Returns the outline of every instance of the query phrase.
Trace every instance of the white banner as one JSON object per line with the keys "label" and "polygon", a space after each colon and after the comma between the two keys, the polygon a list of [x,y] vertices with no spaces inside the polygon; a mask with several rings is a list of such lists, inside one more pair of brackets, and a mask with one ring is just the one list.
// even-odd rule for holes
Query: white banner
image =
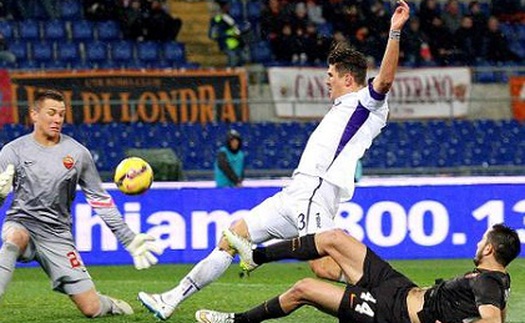
{"label": "white banner", "polygon": [[[424,118],[459,117],[467,116],[471,85],[470,68],[426,68],[420,69],[399,70],[389,96],[391,119]],[[326,68],[310,68],[276,67],[268,69],[270,86],[278,117],[321,118],[331,106],[325,81],[326,77]],[[371,71],[370,76],[374,75],[378,71]]]}

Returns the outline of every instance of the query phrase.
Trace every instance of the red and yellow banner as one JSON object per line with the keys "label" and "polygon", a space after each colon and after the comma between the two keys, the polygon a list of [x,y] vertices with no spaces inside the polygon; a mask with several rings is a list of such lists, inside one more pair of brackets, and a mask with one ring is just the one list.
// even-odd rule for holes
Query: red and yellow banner
{"label": "red and yellow banner", "polygon": [[29,123],[28,107],[33,104],[36,91],[43,88],[53,88],[63,92],[68,103],[68,109],[66,113],[66,123],[147,122],[200,123],[249,121],[249,111],[246,103],[247,95],[246,75],[244,70],[226,71],[198,71],[96,71],[37,73],[10,73],[11,90],[10,94],[11,106],[10,111],[11,121],[15,123]]}

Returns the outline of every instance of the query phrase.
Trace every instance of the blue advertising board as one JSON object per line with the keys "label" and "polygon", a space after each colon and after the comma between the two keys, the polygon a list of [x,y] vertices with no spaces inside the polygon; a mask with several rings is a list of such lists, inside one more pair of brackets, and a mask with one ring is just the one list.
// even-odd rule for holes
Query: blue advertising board
{"label": "blue advertising board", "polygon": [[[476,249],[476,245],[486,229],[495,223],[503,222],[517,229],[521,239],[525,242],[525,181],[518,183],[468,183],[364,185],[358,188],[352,201],[342,203],[336,217],[336,223],[387,259],[473,258]],[[208,254],[215,246],[223,229],[266,198],[279,191],[280,187],[252,187],[221,189],[209,187],[185,187],[163,185],[152,188],[142,196],[127,196],[114,189],[109,189],[126,222],[133,230],[147,233],[159,239],[165,249],[159,263],[195,263]],[[86,264],[91,265],[118,264],[132,264],[132,259],[86,202],[80,192],[73,206],[73,229],[77,246]],[[0,211],[0,220],[2,220],[9,200]]]}

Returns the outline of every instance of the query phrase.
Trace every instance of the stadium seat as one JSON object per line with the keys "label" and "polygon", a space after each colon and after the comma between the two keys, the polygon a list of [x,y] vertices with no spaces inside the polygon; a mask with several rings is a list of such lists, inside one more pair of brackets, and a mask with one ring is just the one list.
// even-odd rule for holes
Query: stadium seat
{"label": "stadium seat", "polygon": [[69,66],[73,66],[81,60],[79,49],[79,44],[72,42],[56,42],[56,48],[57,58],[60,62],[64,63]]}
{"label": "stadium seat", "polygon": [[32,43],[32,58],[34,62],[38,65],[46,64],[54,60],[53,49],[52,43],[44,41],[39,41],[41,42]]}
{"label": "stadium seat", "polygon": [[122,41],[112,42],[111,45],[111,52],[112,60],[118,65],[122,67],[128,64],[134,60],[133,43],[130,41],[120,40]]}
{"label": "stadium seat", "polygon": [[108,21],[101,21],[97,23],[96,24],[96,29],[97,39],[101,41],[115,41],[122,38],[120,27],[117,21],[110,20]]}
{"label": "stadium seat", "polygon": [[269,63],[273,60],[272,53],[270,45],[267,41],[262,41],[255,43],[250,47],[251,59],[253,63],[260,63],[262,64]]}
{"label": "stadium seat", "polygon": [[159,44],[156,42],[150,41],[146,41],[144,42],[140,42],[136,44],[137,52],[137,58],[142,62],[146,63],[150,63],[159,60],[160,54]]}
{"label": "stadium seat", "polygon": [[40,24],[38,21],[34,20],[26,19],[27,20],[19,21],[18,25],[19,35],[22,40],[28,40],[32,41],[40,39]]}
{"label": "stadium seat", "polygon": [[245,19],[244,14],[244,10],[243,3],[240,1],[233,1],[231,4],[229,12],[230,16],[237,22],[241,21]]}
{"label": "stadium seat", "polygon": [[186,57],[185,48],[184,44],[174,41],[169,42],[165,42],[163,46],[163,56],[166,61],[172,66],[177,66],[182,65],[186,63]]}
{"label": "stadium seat", "polygon": [[48,41],[53,41],[55,40],[60,41],[64,41],[67,37],[67,35],[64,22],[61,20],[49,20],[44,23],[44,38]]}
{"label": "stadium seat", "polygon": [[61,0],[60,2],[59,0],[60,6],[61,18],[65,20],[77,20],[82,18],[82,2],[77,0]]}
{"label": "stadium seat", "polygon": [[108,56],[108,44],[104,42],[100,41],[93,41],[84,44],[85,50],[85,59],[87,64],[96,67],[98,67],[100,64],[110,60]]}
{"label": "stadium seat", "polygon": [[251,0],[253,1],[248,1],[246,5],[247,17],[249,21],[253,23],[258,21],[260,19],[261,15],[261,2],[257,0]]}
{"label": "stadium seat", "polygon": [[18,63],[23,62],[29,60],[29,56],[28,54],[29,52],[28,43],[24,41],[17,40],[9,44],[9,50],[15,55],[17,64]]}
{"label": "stadium seat", "polygon": [[93,24],[91,21],[83,20],[77,20],[79,21],[74,21],[71,25],[71,29],[72,39],[75,41],[89,41],[93,39],[93,28],[94,30]]}
{"label": "stadium seat", "polygon": [[11,41],[15,36],[15,27],[13,22],[7,20],[3,20],[1,21],[0,22],[0,34],[2,34],[7,41]]}

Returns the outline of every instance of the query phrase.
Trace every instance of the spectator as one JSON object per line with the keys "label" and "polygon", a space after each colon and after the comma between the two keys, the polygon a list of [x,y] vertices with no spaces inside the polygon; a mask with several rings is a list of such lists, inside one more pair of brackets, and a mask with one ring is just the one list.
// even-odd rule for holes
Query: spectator
{"label": "spectator", "polygon": [[354,4],[345,7],[345,13],[343,23],[344,27],[341,30],[346,33],[349,37],[356,34],[357,30],[361,27],[367,25],[365,18],[362,12],[358,6]]}
{"label": "spectator", "polygon": [[242,150],[242,139],[238,131],[231,129],[233,130],[228,131],[225,145],[219,149],[214,167],[215,179],[217,187],[241,187],[244,176],[244,153]]}
{"label": "spectator", "polygon": [[309,22],[306,6],[304,2],[297,2],[295,6],[294,14],[292,16],[290,22],[291,22],[293,31],[295,32],[299,29],[305,30],[307,25]]}
{"label": "spectator", "polygon": [[499,26],[499,20],[495,16],[491,16],[488,21],[488,29],[484,41],[485,56],[488,61],[495,63],[502,62],[515,61],[517,62],[521,60],[520,57],[510,50],[508,40],[504,34],[501,30]]}
{"label": "spectator", "polygon": [[120,20],[124,36],[129,39],[138,40],[140,41],[144,39],[146,35],[144,14],[142,9],[142,5],[140,0],[131,0],[128,6],[124,5],[122,12],[121,18]]}
{"label": "spectator", "polygon": [[272,50],[275,56],[276,60],[281,62],[288,63],[292,62],[293,57],[298,57],[300,48],[300,42],[296,34],[293,33],[292,27],[290,23],[285,23],[282,28],[281,32],[276,39],[271,42]]}
{"label": "spectator", "polygon": [[101,21],[110,20],[114,20],[118,19],[117,12],[117,6],[114,0],[83,0],[84,8],[84,14],[86,19],[90,20]]}
{"label": "spectator", "polygon": [[322,7],[314,0],[307,0],[306,3],[307,12],[309,20],[317,25],[323,24],[327,22],[326,21],[323,16]]}
{"label": "spectator", "polygon": [[458,30],[461,24],[462,13],[460,9],[458,0],[449,0],[445,7],[445,11],[441,15],[444,25],[449,31],[453,34]]}
{"label": "spectator", "polygon": [[439,17],[434,17],[431,27],[427,33],[429,38],[429,44],[431,53],[438,65],[442,66],[451,65],[454,61],[454,47],[453,36],[450,32],[444,25],[442,19]]}
{"label": "spectator", "polygon": [[476,32],[473,27],[473,19],[469,16],[464,16],[462,19],[461,25],[454,35],[455,46],[457,51],[458,57],[459,62],[465,65],[474,65],[477,59],[481,58],[482,48],[480,47],[476,47],[477,44],[475,40],[475,36]]}
{"label": "spectator", "polygon": [[325,20],[333,24],[334,31],[343,31],[347,28],[345,20],[345,14],[346,6],[343,0],[329,0],[327,1],[322,1],[322,10],[323,16]]}
{"label": "spectator", "polygon": [[387,14],[382,1],[377,0],[370,7],[369,17],[367,18],[369,30],[372,35],[377,35],[381,40],[381,44],[386,43],[386,38],[388,34],[390,23],[390,18]]}
{"label": "spectator", "polygon": [[151,40],[162,41],[171,41],[176,40],[177,37],[182,25],[182,20],[176,17],[172,17],[166,10],[163,6],[161,2],[157,0],[153,0],[150,7],[149,16],[146,21],[146,29],[147,39]]}
{"label": "spectator", "polygon": [[261,29],[261,39],[266,40],[272,41],[278,37],[281,32],[285,19],[285,17],[283,13],[281,4],[279,0],[268,0],[268,6],[262,9],[260,25]]}
{"label": "spectator", "polygon": [[227,65],[230,67],[236,67],[244,65],[246,59],[245,58],[244,48],[245,44],[242,38],[241,31],[239,27],[229,13],[230,5],[227,0],[219,0],[218,3],[220,10],[211,20],[209,30],[209,37],[217,42],[220,50],[227,55]]}
{"label": "spectator", "polygon": [[472,17],[473,25],[473,30],[475,30],[473,36],[474,46],[479,52],[477,53],[482,53],[483,43],[483,38],[486,33],[487,27],[488,18],[484,12],[481,9],[480,3],[476,0],[474,0],[469,3],[468,8],[468,16]]}
{"label": "spectator", "polygon": [[432,27],[432,22],[435,17],[440,17],[440,11],[437,0],[423,0],[420,4],[419,13],[419,17],[422,31],[428,34],[428,32]]}
{"label": "spectator", "polygon": [[11,52],[9,50],[8,44],[3,34],[1,32],[0,35],[0,62],[5,62],[10,64],[14,64],[16,62],[16,58],[14,54]]}
{"label": "spectator", "polygon": [[401,43],[402,54],[404,65],[417,67],[423,65],[427,65],[424,63],[425,59],[422,54],[423,54],[422,48],[426,45],[428,49],[428,38],[426,34],[421,31],[420,26],[420,20],[416,17],[412,17],[409,22],[408,28],[405,32],[403,39]]}
{"label": "spectator", "polygon": [[354,48],[358,51],[363,53],[367,56],[371,56],[375,61],[381,61],[380,55],[380,51],[384,48],[379,47],[374,37],[370,33],[368,27],[364,26],[360,26],[357,30],[354,35],[350,38],[350,42]]}

